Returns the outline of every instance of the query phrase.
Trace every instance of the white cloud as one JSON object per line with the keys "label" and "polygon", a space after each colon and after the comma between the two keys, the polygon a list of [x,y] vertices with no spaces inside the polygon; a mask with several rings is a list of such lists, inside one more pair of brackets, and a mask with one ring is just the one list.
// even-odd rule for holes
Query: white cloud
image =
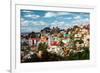
{"label": "white cloud", "polygon": [[64,22],[65,21],[59,21],[61,22],[58,21],[54,21],[54,22],[50,24],[52,25],[51,28],[56,27],[58,27],[62,29],[67,29],[70,25]]}
{"label": "white cloud", "polygon": [[24,18],[20,18],[21,21],[24,21]]}
{"label": "white cloud", "polygon": [[44,17],[54,17],[62,15],[68,15],[72,13],[67,12],[47,12]]}
{"label": "white cloud", "polygon": [[89,21],[89,18],[85,18],[84,21]]}
{"label": "white cloud", "polygon": [[89,18],[86,18],[82,19],[77,19],[72,21],[73,24],[77,24],[77,25],[81,24],[85,24],[89,23],[90,19],[89,21]]}
{"label": "white cloud", "polygon": [[[25,24],[24,22],[23,27],[21,27],[21,32],[30,32],[35,31],[33,32],[38,32],[43,28],[47,26],[47,23],[42,21],[34,21],[36,22],[32,21],[30,21],[26,22],[25,20]],[[37,27],[40,26],[42,27]],[[26,25],[28,26],[25,26]],[[41,26],[42,25],[44,26]]]}
{"label": "white cloud", "polygon": [[23,18],[21,18],[21,22],[20,22],[22,27],[28,26],[29,22],[30,21],[28,21]]}
{"label": "white cloud", "polygon": [[26,17],[36,19],[40,17],[39,15],[32,14],[28,14],[23,16]]}
{"label": "white cloud", "polygon": [[22,27],[33,26],[41,26],[39,25],[43,26],[47,26],[48,24],[46,22],[42,21],[36,21],[28,20],[24,20],[22,17],[21,20],[21,25]]}
{"label": "white cloud", "polygon": [[81,19],[81,16],[78,15],[73,18],[75,19]]}
{"label": "white cloud", "polygon": [[73,18],[71,17],[67,17],[63,19],[71,20]]}
{"label": "white cloud", "polygon": [[21,30],[21,32],[32,32],[34,30],[30,27],[22,27]]}
{"label": "white cloud", "polygon": [[47,23],[42,21],[34,21],[33,20],[32,25],[44,25],[42,26],[47,25]]}
{"label": "white cloud", "polygon": [[22,12],[31,13],[33,11],[25,10],[20,11]]}
{"label": "white cloud", "polygon": [[70,15],[72,13],[66,12],[58,12],[57,15]]}
{"label": "white cloud", "polygon": [[32,32],[32,31],[36,32],[40,32],[42,30],[38,28],[36,28],[26,27],[22,27],[21,30],[21,32]]}
{"label": "white cloud", "polygon": [[51,12],[47,12],[44,17],[55,17],[57,15],[55,13]]}
{"label": "white cloud", "polygon": [[85,25],[90,23],[90,22],[89,18],[86,18],[82,20],[83,24],[85,24]]}

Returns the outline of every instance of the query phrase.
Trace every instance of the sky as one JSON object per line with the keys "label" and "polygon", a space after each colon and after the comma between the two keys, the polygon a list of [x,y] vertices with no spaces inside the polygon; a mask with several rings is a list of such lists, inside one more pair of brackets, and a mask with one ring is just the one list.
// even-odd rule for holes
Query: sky
{"label": "sky", "polygon": [[65,29],[72,26],[76,25],[85,24],[89,24],[90,20],[90,13],[82,12],[72,12],[62,11],[64,12],[60,11],[50,11],[36,10],[27,10],[23,9],[21,10],[20,11],[20,18],[21,28],[21,32],[30,32],[35,31],[33,32],[38,32],[44,28],[46,27],[50,27],[50,28],[54,27],[58,27],[62,29]]}

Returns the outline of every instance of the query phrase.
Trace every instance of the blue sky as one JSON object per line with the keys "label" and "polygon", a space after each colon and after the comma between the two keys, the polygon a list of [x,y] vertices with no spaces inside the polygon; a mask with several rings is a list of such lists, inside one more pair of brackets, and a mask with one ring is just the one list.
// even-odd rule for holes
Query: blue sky
{"label": "blue sky", "polygon": [[56,27],[57,27],[57,26],[62,29],[66,29],[66,28],[79,24],[77,25],[82,24],[88,24],[90,21],[90,15],[89,13],[81,12],[68,12],[54,11],[46,11],[32,10],[22,10],[20,11],[21,13],[21,18],[20,16],[21,20],[20,19],[21,23],[21,32],[31,32],[33,31],[38,32],[42,29],[46,27],[51,27],[49,28]]}

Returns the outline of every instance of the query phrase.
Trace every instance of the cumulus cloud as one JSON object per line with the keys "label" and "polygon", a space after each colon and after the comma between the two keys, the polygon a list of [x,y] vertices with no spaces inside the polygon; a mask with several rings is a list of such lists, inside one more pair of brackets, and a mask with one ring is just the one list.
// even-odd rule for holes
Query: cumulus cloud
{"label": "cumulus cloud", "polygon": [[23,27],[21,28],[22,32],[31,32],[32,30],[32,28],[30,27]]}
{"label": "cumulus cloud", "polygon": [[77,15],[77,16],[72,17],[75,19],[81,19],[81,16]]}
{"label": "cumulus cloud", "polygon": [[20,22],[22,27],[24,27],[28,26],[29,22],[30,21],[23,19],[25,18],[21,18],[21,22]]}
{"label": "cumulus cloud", "polygon": [[62,15],[69,15],[71,13],[65,12],[47,12],[44,17],[54,17]]}
{"label": "cumulus cloud", "polygon": [[23,18],[21,18],[21,22],[20,22],[22,27],[25,27],[32,26],[30,27],[35,26],[47,26],[49,24],[43,21],[38,21],[26,20]]}
{"label": "cumulus cloud", "polygon": [[72,21],[73,24],[86,24],[90,22],[89,18],[85,18],[83,19],[82,17],[81,19],[77,19]]}
{"label": "cumulus cloud", "polygon": [[21,12],[30,13],[33,11],[25,10],[21,10]]}
{"label": "cumulus cloud", "polygon": [[57,15],[70,15],[72,13],[66,12],[58,12]]}
{"label": "cumulus cloud", "polygon": [[41,29],[30,27],[22,27],[21,30],[21,32],[30,32],[34,31],[35,32],[39,32],[40,30]]}
{"label": "cumulus cloud", "polygon": [[47,25],[47,23],[42,21],[34,21],[33,20],[32,25],[43,25],[41,26]]}
{"label": "cumulus cloud", "polygon": [[71,17],[67,17],[65,18],[62,19],[70,20],[73,18]]}
{"label": "cumulus cloud", "polygon": [[58,27],[62,29],[66,29],[71,25],[66,23],[67,22],[61,21],[55,21],[50,24],[52,25],[51,28],[56,27]]}
{"label": "cumulus cloud", "polygon": [[85,18],[84,21],[89,21],[89,18]]}
{"label": "cumulus cloud", "polygon": [[29,18],[36,19],[40,17],[39,15],[31,14],[26,14],[28,15],[24,15],[24,17]]}
{"label": "cumulus cloud", "polygon": [[22,28],[21,26],[21,32],[30,32],[35,31],[33,32],[38,32],[43,28],[47,26],[48,26],[46,22],[40,21],[29,21],[25,20],[22,22],[21,23]]}
{"label": "cumulus cloud", "polygon": [[44,17],[55,17],[57,15],[55,13],[51,12],[47,12]]}

